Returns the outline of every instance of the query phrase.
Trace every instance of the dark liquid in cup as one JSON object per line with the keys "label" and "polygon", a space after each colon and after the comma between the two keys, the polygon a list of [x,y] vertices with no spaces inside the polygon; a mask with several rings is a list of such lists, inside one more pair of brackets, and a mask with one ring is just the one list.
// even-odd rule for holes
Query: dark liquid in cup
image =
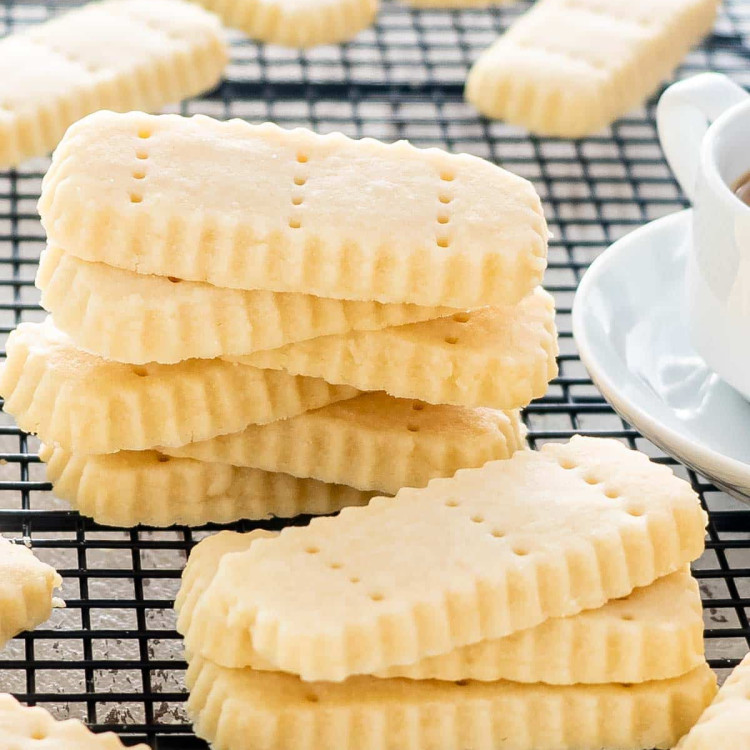
{"label": "dark liquid in cup", "polygon": [[748,205],[750,205],[750,172],[747,172],[734,183],[732,189],[736,196],[743,202]]}

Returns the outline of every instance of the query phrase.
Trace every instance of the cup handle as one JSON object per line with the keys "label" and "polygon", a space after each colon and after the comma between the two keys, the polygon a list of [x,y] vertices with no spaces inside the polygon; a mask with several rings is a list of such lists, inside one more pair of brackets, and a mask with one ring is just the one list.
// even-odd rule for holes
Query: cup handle
{"label": "cup handle", "polygon": [[674,84],[667,89],[660,98],[657,109],[657,125],[660,142],[668,162],[683,191],[692,202],[696,185],[702,140],[710,124],[729,108],[747,99],[747,92],[724,75],[713,73],[703,73]]}

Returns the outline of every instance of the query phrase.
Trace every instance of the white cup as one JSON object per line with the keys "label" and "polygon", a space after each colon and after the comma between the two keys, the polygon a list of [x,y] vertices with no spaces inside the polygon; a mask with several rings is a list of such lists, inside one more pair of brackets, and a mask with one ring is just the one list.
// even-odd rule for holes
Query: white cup
{"label": "white cup", "polygon": [[733,193],[732,186],[750,170],[750,96],[724,75],[707,73],[673,84],[660,98],[657,113],[658,132],[665,155],[683,190],[693,204],[692,237],[687,270],[687,301],[688,327],[693,345],[711,369],[750,400],[750,208]]}

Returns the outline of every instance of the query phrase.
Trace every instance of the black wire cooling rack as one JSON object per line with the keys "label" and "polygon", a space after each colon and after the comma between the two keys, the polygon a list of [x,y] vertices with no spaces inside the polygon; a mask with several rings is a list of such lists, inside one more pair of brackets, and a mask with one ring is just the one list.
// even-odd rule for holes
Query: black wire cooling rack
{"label": "black wire cooling rack", "polygon": [[[746,608],[750,605],[750,510],[724,495],[694,473],[674,463],[614,414],[590,381],[577,356],[569,325],[572,296],[587,265],[613,241],[643,222],[685,207],[684,201],[663,160],[654,129],[653,104],[625,118],[602,135],[574,142],[531,138],[519,129],[481,119],[461,98],[468,65],[529,3],[488,10],[414,11],[387,1],[376,25],[349,44],[300,53],[256,44],[232,33],[232,61],[223,85],[208,96],[183,103],[174,111],[261,120],[391,140],[407,138],[418,144],[469,152],[498,162],[533,181],[543,199],[553,236],[546,283],[557,299],[561,349],[559,374],[546,397],[526,409],[532,446],[580,433],[616,437],[670,465],[692,482],[711,514],[708,549],[695,568],[703,594],[710,661],[721,675],[747,651],[750,633]],[[38,556],[54,564],[63,575],[66,606],[34,633],[22,635],[0,653],[0,689],[45,706],[60,718],[79,717],[98,729],[106,726],[120,732],[128,743],[145,740],[154,748],[205,748],[192,734],[185,712],[184,664],[172,606],[188,550],[209,529],[123,530],[93,525],[53,497],[36,454],[38,441],[19,432],[10,417],[0,413],[0,530],[12,538],[30,540]],[[0,337],[21,322],[43,318],[33,280],[44,237],[35,208],[48,159],[37,159],[15,171],[0,173]],[[709,69],[726,72],[745,85],[750,84],[750,3],[727,1],[713,37],[689,56],[679,76]],[[0,2],[0,22],[6,32],[37,22],[75,2]],[[250,523],[234,526],[249,531]]]}

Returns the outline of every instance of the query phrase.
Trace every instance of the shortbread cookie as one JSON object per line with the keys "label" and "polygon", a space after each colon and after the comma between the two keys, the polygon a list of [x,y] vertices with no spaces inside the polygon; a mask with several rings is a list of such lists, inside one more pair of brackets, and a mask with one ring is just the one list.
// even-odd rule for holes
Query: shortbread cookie
{"label": "shortbread cookie", "polygon": [[186,680],[191,691],[187,707],[198,735],[208,740],[215,750],[380,750],[384,748],[408,748],[412,750],[593,750],[636,750],[671,747],[691,726],[716,693],[716,678],[705,663],[682,677],[633,685],[551,686],[537,684],[419,681],[354,676],[342,684],[304,683],[295,676],[274,672],[222,668],[196,656],[192,657]]}
{"label": "shortbread cookie", "polygon": [[[697,583],[686,568],[633,591],[627,598],[610,601],[600,609],[588,610],[568,618],[555,618],[505,637],[458,648],[446,655],[429,658],[417,663],[380,672],[376,676],[453,681],[467,679],[483,681],[509,680],[519,682],[559,684],[631,682],[665,679],[685,674],[704,662],[702,605]],[[178,628],[183,634],[189,633],[195,606],[215,575],[221,560],[225,555],[248,550],[258,536],[226,532],[200,542],[189,560],[176,604],[179,613]],[[250,668],[275,671],[267,662],[253,653]]]}
{"label": "shortbread cookie", "polygon": [[432,657],[412,665],[391,668],[377,675],[383,677],[405,677],[413,679],[435,679],[451,681],[466,679],[489,681],[501,679],[528,683],[571,684],[634,683],[671,678],[687,673],[704,662],[704,652],[702,607],[698,585],[687,568],[633,591],[627,598],[612,600],[599,609],[587,610],[569,618],[556,618],[504,638],[485,641],[457,649],[445,655]]}
{"label": "shortbread cookie", "polygon": [[340,680],[357,673],[368,674],[449,652],[461,646],[506,636],[556,617],[566,617],[606,604],[679,569],[702,553],[706,517],[691,486],[645,456],[611,440],[576,437],[567,444],[546,444],[541,451],[518,451],[512,459],[458,472],[453,478],[432,480],[426,489],[403,489],[393,499],[374,498],[366,508],[347,508],[334,518],[315,519],[305,528],[287,528],[275,539],[259,540],[247,551],[224,560],[193,614],[187,646],[215,662],[231,666],[247,666],[255,652],[273,666],[309,680]]}
{"label": "shortbread cookie", "polygon": [[53,591],[62,584],[62,579],[52,567],[38,560],[28,548],[0,537],[0,649],[13,637],[24,630],[31,630],[49,618],[54,604]]}
{"label": "shortbread cookie", "polygon": [[667,78],[689,50],[713,27],[719,0],[576,0],[541,0],[480,56],[472,68],[467,81],[466,96],[484,115],[524,126],[537,134],[567,137],[581,137],[598,131],[642,102]]}
{"label": "shortbread cookie", "polygon": [[432,403],[512,409],[526,406],[533,399],[544,395],[550,382],[557,374],[557,338],[554,320],[554,300],[540,287],[516,306],[483,308],[433,320],[374,331],[330,336],[287,345],[279,349],[231,359],[264,368],[283,369],[293,374],[321,377],[329,382],[349,384],[363,390],[384,390],[395,396],[422,399]]}
{"label": "shortbread cookie", "polygon": [[187,359],[236,355],[280,347],[288,343],[357,330],[372,330],[435,318],[456,312],[449,308],[326,299],[310,295],[225,289],[203,283],[136,273],[82,260],[57,248],[48,247],[42,255],[36,282],[42,293],[41,304],[52,313],[56,326],[68,334],[78,347],[111,360],[136,364],[152,362],[173,363]]}
{"label": "shortbread cookie", "polygon": [[165,456],[153,451],[125,451],[112,454],[91,456],[72,454],[61,448],[41,447],[40,458],[47,463],[47,476],[57,496],[67,501],[81,513],[103,524],[128,527],[140,524],[159,526],[183,525],[198,526],[208,523],[226,523],[244,519],[256,520],[272,517],[292,517],[305,514],[317,515],[335,512],[346,506],[366,504],[373,495],[350,487],[297,478],[284,474]]}
{"label": "shortbread cookie", "polygon": [[79,121],[66,135],[45,178],[39,208],[50,242],[79,257],[145,273],[208,282],[222,287],[297,292],[325,297],[470,308],[485,305],[514,304],[540,283],[546,262],[547,230],[539,198],[529,182],[481,159],[467,155],[451,155],[436,149],[420,150],[403,141],[389,146],[371,139],[354,141],[339,133],[322,136],[303,129],[287,131],[272,124],[253,125],[237,120],[222,123],[205,117],[151,116],[140,113],[119,114],[101,112]]}
{"label": "shortbread cookie", "polygon": [[223,557],[234,552],[245,552],[255,540],[277,536],[277,532],[257,529],[245,534],[228,531],[223,531],[206,538],[193,547],[182,575],[182,583],[175,600],[175,605],[181,625],[180,632],[184,632],[188,629],[196,603],[212,580]]}
{"label": "shortbread cookie", "polygon": [[373,22],[378,6],[378,0],[320,0],[308,3],[301,3],[296,0],[197,0],[205,7],[218,13],[226,25],[237,27],[254,40],[294,47],[304,47],[348,41]]}
{"label": "shortbread cookie", "polygon": [[133,109],[159,109],[164,105],[202,92],[218,83],[227,60],[227,51],[217,17],[190,3],[174,0],[108,0],[100,3],[93,3],[22,33],[13,34],[0,42],[0,167],[14,166],[27,157],[43,155],[55,147],[69,125],[91,112],[101,109],[127,111]]}
{"label": "shortbread cookie", "polygon": [[[0,746],[9,750],[106,750],[122,750],[126,747],[114,733],[93,734],[82,722],[75,719],[56,721],[47,711],[40,707],[28,707],[21,704],[8,694],[0,694]],[[146,744],[132,746],[132,750],[150,750]]]}
{"label": "shortbread cookie", "polygon": [[677,746],[675,750],[747,750],[750,746],[750,656],[747,656],[728,678],[711,705],[706,710],[692,729]]}
{"label": "shortbread cookie", "polygon": [[415,8],[421,9],[425,8],[434,9],[449,9],[476,8],[485,8],[489,6],[511,4],[515,0],[406,0],[407,4]]}
{"label": "shortbread cookie", "polygon": [[7,360],[0,371],[0,393],[5,399],[4,410],[15,417],[22,430],[38,434],[43,441],[83,454],[147,449],[159,445],[176,445],[242,429],[245,425],[282,419],[355,395],[356,390],[343,386],[331,386],[322,380],[294,377],[282,372],[268,371],[218,360],[189,360],[173,365],[132,366],[108,361],[81,351],[48,320],[40,324],[24,323],[11,333],[6,344]]}
{"label": "shortbread cookie", "polygon": [[512,4],[516,0],[405,0],[407,4],[415,8],[422,9],[454,9],[458,10],[464,8],[484,8],[501,5]]}
{"label": "shortbread cookie", "polygon": [[394,495],[402,486],[421,487],[437,476],[451,476],[460,468],[480,466],[490,460],[507,458],[524,446],[525,430],[517,413],[426,404],[392,397],[377,391],[270,424],[250,427],[240,432],[178,447],[161,449],[167,454],[285,473]]}

